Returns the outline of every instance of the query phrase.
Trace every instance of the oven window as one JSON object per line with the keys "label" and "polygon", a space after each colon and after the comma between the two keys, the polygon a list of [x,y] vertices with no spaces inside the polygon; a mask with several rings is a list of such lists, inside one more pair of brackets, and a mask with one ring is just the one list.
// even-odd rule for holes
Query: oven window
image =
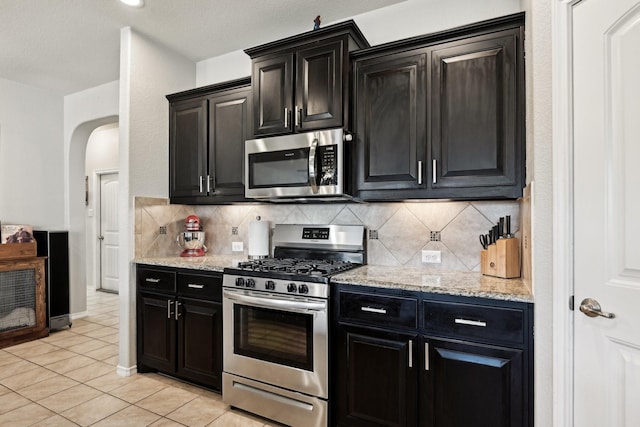
{"label": "oven window", "polygon": [[303,186],[308,184],[309,176],[308,172],[309,168],[308,166],[309,148],[298,149],[249,154],[249,172],[250,188],[265,188],[274,187]]}
{"label": "oven window", "polygon": [[234,353],[245,356],[292,367],[313,371],[313,316],[309,314],[302,314],[257,307],[234,304]]}

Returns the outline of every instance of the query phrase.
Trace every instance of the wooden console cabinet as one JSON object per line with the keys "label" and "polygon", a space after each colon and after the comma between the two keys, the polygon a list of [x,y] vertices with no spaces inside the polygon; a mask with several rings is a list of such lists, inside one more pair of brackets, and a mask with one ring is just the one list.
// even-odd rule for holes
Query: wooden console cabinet
{"label": "wooden console cabinet", "polygon": [[48,330],[46,322],[45,280],[44,257],[35,257],[35,244],[21,243],[1,245],[0,258],[0,348],[48,336]]}

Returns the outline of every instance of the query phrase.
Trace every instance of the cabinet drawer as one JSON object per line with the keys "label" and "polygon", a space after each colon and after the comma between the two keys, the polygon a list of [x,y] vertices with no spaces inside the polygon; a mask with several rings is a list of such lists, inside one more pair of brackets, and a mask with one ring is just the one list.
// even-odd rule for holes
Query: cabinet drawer
{"label": "cabinet drawer", "polygon": [[349,292],[340,292],[340,320],[353,321],[370,324],[379,327],[402,327],[415,329],[417,326],[417,299],[383,295],[362,294]]}
{"label": "cabinet drawer", "polygon": [[217,301],[221,301],[222,287],[222,275],[200,274],[192,274],[178,273],[178,292],[182,295],[200,299],[204,299]]}
{"label": "cabinet drawer", "polygon": [[175,272],[170,271],[142,268],[138,268],[137,273],[137,282],[139,289],[150,291],[171,292],[175,292],[176,286],[176,276]]}
{"label": "cabinet drawer", "polygon": [[524,311],[516,308],[492,307],[472,304],[431,301],[423,301],[424,313],[424,329],[432,333],[459,338],[482,339],[524,345]]}

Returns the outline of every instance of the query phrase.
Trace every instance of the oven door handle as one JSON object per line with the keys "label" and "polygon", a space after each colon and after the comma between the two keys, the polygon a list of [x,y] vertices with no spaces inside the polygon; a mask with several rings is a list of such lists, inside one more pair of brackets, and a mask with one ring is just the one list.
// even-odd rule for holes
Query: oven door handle
{"label": "oven door handle", "polygon": [[327,308],[327,303],[324,301],[320,302],[306,301],[297,301],[284,299],[280,299],[272,297],[266,298],[263,296],[254,296],[227,290],[223,290],[223,297],[234,301],[246,303],[256,306],[267,308],[281,309],[289,311],[303,312],[304,313],[325,311]]}

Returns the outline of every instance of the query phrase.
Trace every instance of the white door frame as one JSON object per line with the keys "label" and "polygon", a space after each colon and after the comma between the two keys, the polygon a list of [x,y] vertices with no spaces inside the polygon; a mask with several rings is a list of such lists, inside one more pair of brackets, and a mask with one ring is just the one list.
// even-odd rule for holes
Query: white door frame
{"label": "white door frame", "polygon": [[100,289],[101,283],[101,249],[100,247],[101,243],[97,237],[100,230],[101,210],[101,198],[100,181],[102,175],[113,174],[119,174],[119,169],[107,169],[103,170],[95,170],[94,172],[93,187],[94,195],[96,195],[95,200],[95,204],[94,225],[93,232],[95,240],[94,249],[94,270],[95,290]]}
{"label": "white door frame", "polygon": [[573,232],[574,228],[573,211],[574,206],[573,191],[574,183],[573,150],[574,145],[573,136],[573,60],[572,33],[573,9],[581,0],[552,0],[552,103],[553,131],[552,135],[553,171],[553,300],[553,420],[554,426],[573,426],[573,394],[574,350],[573,315],[569,307],[569,299],[574,293]]}

